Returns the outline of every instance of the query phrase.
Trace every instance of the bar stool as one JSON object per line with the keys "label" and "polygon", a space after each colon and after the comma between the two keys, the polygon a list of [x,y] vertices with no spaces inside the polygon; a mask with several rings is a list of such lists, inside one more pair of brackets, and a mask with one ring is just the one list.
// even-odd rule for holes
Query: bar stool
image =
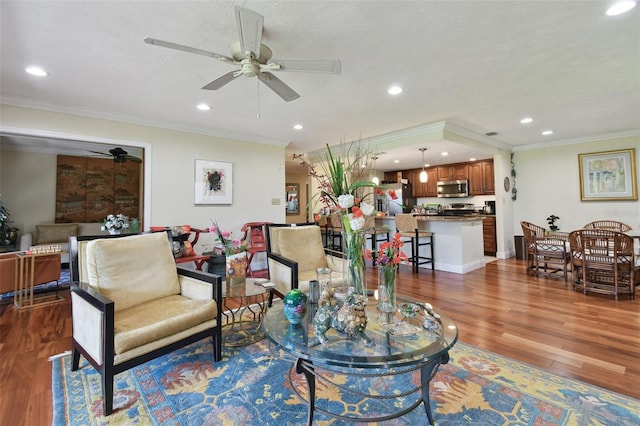
{"label": "bar stool", "polygon": [[[433,236],[432,232],[418,230],[417,218],[412,214],[396,214],[395,217],[396,228],[401,237],[410,239],[405,241],[411,241],[411,254],[409,258],[415,273],[419,273],[419,265],[427,264],[431,263],[431,269],[434,270],[434,259]],[[422,246],[430,246],[430,257],[425,256],[421,256],[419,251]]]}
{"label": "bar stool", "polygon": [[377,261],[377,248],[379,242],[389,242],[390,240],[389,229],[382,227],[377,227],[375,224],[375,219],[372,217],[366,217],[365,222],[365,237],[370,241],[371,245],[371,253],[372,265],[376,267]]}

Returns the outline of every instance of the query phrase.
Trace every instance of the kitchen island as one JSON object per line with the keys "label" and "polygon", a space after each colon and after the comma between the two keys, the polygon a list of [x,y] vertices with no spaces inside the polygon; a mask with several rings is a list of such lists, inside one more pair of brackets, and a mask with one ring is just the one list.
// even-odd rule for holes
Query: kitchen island
{"label": "kitchen island", "polygon": [[[464,216],[417,215],[420,230],[428,231],[433,233],[434,254],[434,269],[444,271],[462,274],[484,267],[483,220],[483,215]],[[390,230],[395,231],[395,224],[394,217],[376,218],[376,226],[387,226]],[[410,256],[410,245],[406,243],[402,250]],[[429,264],[420,267],[430,268]]]}

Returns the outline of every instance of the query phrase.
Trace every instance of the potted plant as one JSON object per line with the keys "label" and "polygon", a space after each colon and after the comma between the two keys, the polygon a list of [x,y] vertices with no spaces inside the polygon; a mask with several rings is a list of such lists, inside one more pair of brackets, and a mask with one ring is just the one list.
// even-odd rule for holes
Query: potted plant
{"label": "potted plant", "polygon": [[559,229],[559,227],[555,225],[555,223],[559,218],[559,217],[553,214],[546,218],[547,222],[549,225],[551,231],[558,231]]}
{"label": "potted plant", "polygon": [[18,228],[10,226],[11,220],[9,220],[10,214],[2,202],[0,200],[0,246],[6,246],[15,245],[17,241],[17,234]]}

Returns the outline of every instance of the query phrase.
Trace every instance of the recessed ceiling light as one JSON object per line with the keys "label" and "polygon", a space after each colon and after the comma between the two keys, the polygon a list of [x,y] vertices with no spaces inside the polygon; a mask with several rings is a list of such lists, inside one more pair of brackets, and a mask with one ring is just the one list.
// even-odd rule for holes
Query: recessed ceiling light
{"label": "recessed ceiling light", "polygon": [[201,103],[197,105],[197,109],[201,110],[202,111],[208,111],[212,108],[207,104],[205,103]]}
{"label": "recessed ceiling light", "polygon": [[526,117],[520,120],[521,125],[522,124],[528,124],[532,122],[533,122],[533,118],[529,117]]}
{"label": "recessed ceiling light", "polygon": [[637,2],[633,0],[622,0],[615,3],[607,9],[606,14],[608,16],[616,16],[627,12],[634,8]]}
{"label": "recessed ceiling light", "polygon": [[442,152],[441,155],[443,156],[447,156],[450,154],[447,152]]}
{"label": "recessed ceiling light", "polygon": [[546,130],[542,132],[542,135],[550,135],[554,133],[552,130]]}
{"label": "recessed ceiling light", "polygon": [[292,127],[296,130],[302,130],[303,128],[304,127],[300,124],[296,124]]}
{"label": "recessed ceiling light", "polygon": [[397,95],[403,92],[403,89],[399,86],[392,86],[388,89],[388,93],[391,95]]}
{"label": "recessed ceiling light", "polygon": [[394,160],[394,163],[400,163],[400,160]]}
{"label": "recessed ceiling light", "polygon": [[42,77],[47,76],[48,74],[45,70],[40,67],[36,66],[30,66],[25,69],[26,72],[32,75]]}
{"label": "recessed ceiling light", "polygon": [[468,160],[470,161],[476,161],[476,158],[473,158],[473,157]]}

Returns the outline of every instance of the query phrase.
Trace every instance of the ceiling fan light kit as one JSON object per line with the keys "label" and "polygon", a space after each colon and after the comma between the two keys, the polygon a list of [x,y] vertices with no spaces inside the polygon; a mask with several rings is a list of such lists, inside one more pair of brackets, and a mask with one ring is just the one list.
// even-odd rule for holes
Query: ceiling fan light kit
{"label": "ceiling fan light kit", "polygon": [[341,64],[339,60],[277,60],[271,61],[272,50],[262,43],[263,24],[264,20],[263,16],[253,11],[236,6],[234,10],[238,29],[239,41],[232,43],[230,47],[231,57],[208,51],[148,37],[143,40],[148,44],[201,55],[217,59],[225,63],[240,66],[238,70],[229,72],[203,86],[202,89],[209,90],[217,90],[242,75],[246,77],[256,77],[285,101],[293,101],[301,96],[269,71],[305,72],[337,74],[341,73]]}

